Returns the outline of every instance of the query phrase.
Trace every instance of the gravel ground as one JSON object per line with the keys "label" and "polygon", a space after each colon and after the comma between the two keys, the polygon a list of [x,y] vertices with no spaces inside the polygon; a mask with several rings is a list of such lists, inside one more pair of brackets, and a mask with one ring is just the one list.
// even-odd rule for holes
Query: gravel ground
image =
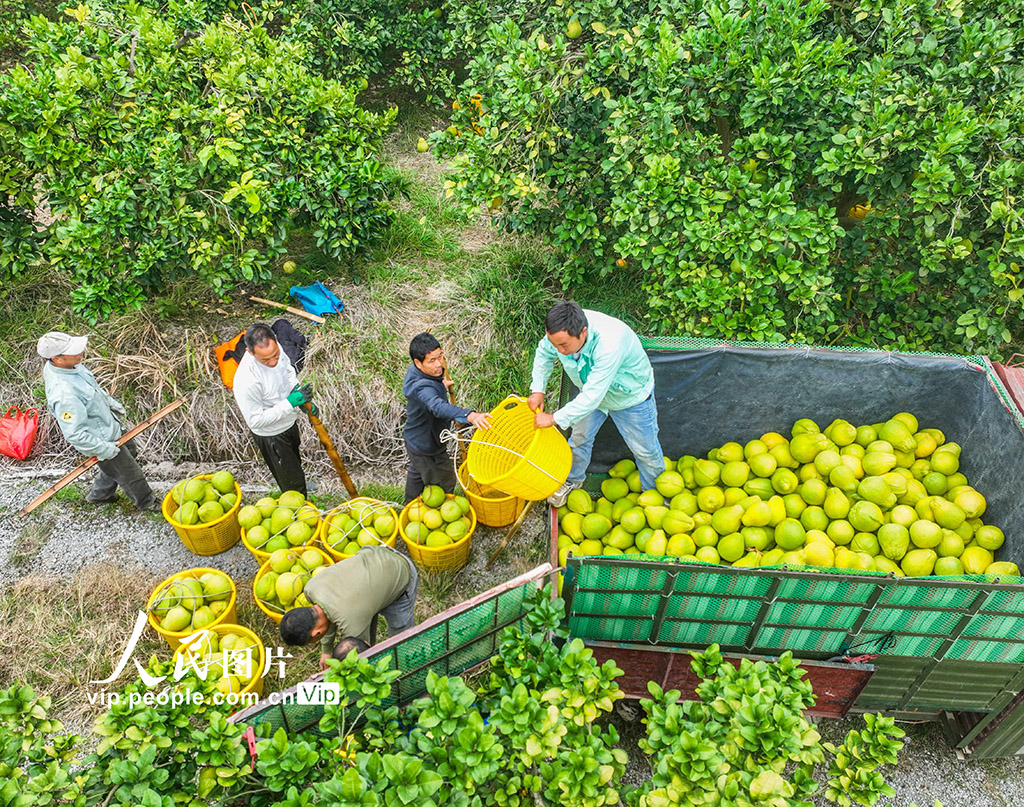
{"label": "gravel ground", "polygon": [[[87,564],[110,560],[157,578],[200,564],[223,570],[237,580],[251,579],[257,569],[254,559],[241,544],[215,557],[200,558],[188,551],[159,513],[139,513],[125,500],[97,507],[85,506],[80,499],[87,486],[77,482],[73,491],[54,498],[23,520],[16,512],[55,480],[55,475],[41,478],[8,479],[0,484],[0,588],[30,573],[65,578]],[[887,778],[897,792],[894,799],[879,802],[887,807],[931,807],[938,798],[945,807],[1021,807],[1024,803],[1024,759],[1018,757],[998,760],[976,761],[958,759],[937,724],[903,726],[909,735],[897,769],[888,771]],[[490,570],[483,569],[489,556],[502,540],[504,531],[479,528],[470,561],[458,575],[422,576],[421,589],[435,601],[457,602],[543,563],[548,558],[543,509],[538,506],[525,522],[519,535]],[[624,782],[638,786],[650,776],[648,765],[635,743],[645,729],[640,720],[628,722],[616,715],[611,718],[631,756]],[[838,744],[849,729],[863,725],[859,717],[841,721],[823,720],[818,727],[824,738]],[[181,465],[176,468],[158,468],[166,477],[150,476],[155,491],[162,494],[176,481],[198,471]],[[240,481],[245,497],[263,495],[268,484],[255,476]],[[329,480],[323,492],[332,493],[337,485]],[[820,797],[814,801],[820,807],[829,804]],[[421,620],[430,613],[417,613]]]}

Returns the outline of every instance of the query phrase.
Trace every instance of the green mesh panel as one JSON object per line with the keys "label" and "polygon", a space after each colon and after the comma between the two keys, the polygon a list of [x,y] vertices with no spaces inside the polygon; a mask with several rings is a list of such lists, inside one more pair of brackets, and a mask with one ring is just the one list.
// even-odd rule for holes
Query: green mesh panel
{"label": "green mesh panel", "polygon": [[969,661],[992,662],[1006,662],[1015,663],[1024,661],[1024,644],[983,640],[962,639],[955,642],[944,657],[948,658]]}
{"label": "green mesh panel", "polygon": [[828,628],[842,628],[851,629],[863,610],[860,606],[840,606],[829,604],[806,604],[787,602],[775,602],[770,607],[765,621],[770,624],[777,625]]}
{"label": "green mesh panel", "polygon": [[597,589],[621,591],[652,590],[660,592],[664,587],[667,574],[665,569],[656,567],[594,564],[581,564],[578,568],[577,589]]}
{"label": "green mesh panel", "polygon": [[866,603],[876,589],[876,584],[856,582],[829,578],[801,578],[787,578],[781,581],[775,596],[782,599],[810,600],[833,603]]}
{"label": "green mesh panel", "polygon": [[619,591],[613,595],[606,592],[577,591],[573,603],[574,612],[584,614],[625,615],[652,615],[656,612],[660,595],[656,594],[642,594]]}
{"label": "green mesh panel", "polygon": [[878,607],[874,609],[865,622],[864,629],[869,630],[922,633],[949,634],[961,619],[962,614],[955,612],[933,611],[923,611],[908,609]]}
{"label": "green mesh panel", "polygon": [[[941,646],[947,639],[943,637],[923,637],[895,634],[896,644],[894,648],[884,650],[885,655],[905,656],[930,658],[935,656]],[[865,632],[859,635],[851,644],[880,640],[887,634],[869,633]]]}
{"label": "green mesh panel", "polygon": [[653,625],[653,616],[643,619],[627,619],[608,617],[574,617],[571,621],[570,630],[572,637],[577,638],[626,642],[647,641],[650,637]]}
{"label": "green mesh panel", "polygon": [[997,639],[1004,638],[1024,638],[1024,618],[1018,617],[997,616],[980,613],[973,617],[964,632],[966,636],[981,638]]}
{"label": "green mesh panel", "polygon": [[[393,668],[403,673],[392,685],[392,694],[384,703],[403,705],[425,694],[427,673],[432,670],[439,675],[459,675],[495,655],[502,629],[511,624],[521,624],[523,615],[522,602],[529,588],[536,586],[535,582],[527,582],[517,588],[501,593],[410,637],[394,647],[369,657],[374,663],[384,657],[391,657]],[[271,733],[281,726],[291,733],[307,730],[317,731],[316,727],[323,714],[323,706],[291,703],[270,704],[264,699],[265,708],[246,718],[244,722],[255,726],[269,724]],[[294,688],[277,695],[294,698]],[[647,628],[649,634],[651,624],[648,619]]]}
{"label": "green mesh panel", "polygon": [[885,605],[923,607],[939,607],[957,609],[965,609],[972,604],[978,592],[970,589],[931,586],[926,583],[919,584],[902,583],[899,585],[886,587],[878,602],[879,607]]}
{"label": "green mesh panel", "polygon": [[728,567],[700,567],[687,565],[677,578],[674,587],[675,592],[726,594],[735,596],[760,597],[766,594],[771,585],[771,578],[758,575],[737,574]]}
{"label": "green mesh panel", "polygon": [[760,600],[748,599],[674,595],[670,600],[666,612],[666,617],[699,620],[727,620],[737,622],[752,622],[756,617],[761,606]]}
{"label": "green mesh panel", "polygon": [[711,623],[666,621],[662,626],[658,641],[673,644],[688,645],[693,644],[705,646],[715,643],[724,646],[731,646],[738,647],[745,646],[750,626],[742,625],[724,625]]}
{"label": "green mesh panel", "polygon": [[[693,350],[727,346],[738,347],[781,349],[821,349],[833,352],[885,352],[873,347],[847,346],[842,347],[809,345],[779,342],[771,343],[748,341],[733,341],[695,337],[640,337],[641,343],[646,350],[668,350],[672,351]],[[1024,419],[987,357],[938,352],[910,351],[899,351],[901,355],[915,355],[947,357],[961,359],[972,363],[984,370],[989,381],[1020,426],[1024,430]]]}
{"label": "green mesh panel", "polygon": [[830,631],[786,628],[778,627],[762,627],[752,644],[756,648],[770,649],[781,652],[786,650],[821,653],[838,653],[847,635],[847,631]]}
{"label": "green mesh panel", "polygon": [[1000,611],[1024,614],[1024,597],[1021,596],[1019,591],[997,590],[990,593],[989,597],[983,607],[982,611]]}

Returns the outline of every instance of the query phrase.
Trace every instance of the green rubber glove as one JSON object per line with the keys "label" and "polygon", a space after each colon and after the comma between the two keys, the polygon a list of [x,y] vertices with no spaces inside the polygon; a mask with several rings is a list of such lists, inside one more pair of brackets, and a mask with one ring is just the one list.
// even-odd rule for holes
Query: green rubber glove
{"label": "green rubber glove", "polygon": [[297,384],[287,396],[287,400],[292,406],[297,407],[312,400],[312,390],[310,384],[300,385]]}

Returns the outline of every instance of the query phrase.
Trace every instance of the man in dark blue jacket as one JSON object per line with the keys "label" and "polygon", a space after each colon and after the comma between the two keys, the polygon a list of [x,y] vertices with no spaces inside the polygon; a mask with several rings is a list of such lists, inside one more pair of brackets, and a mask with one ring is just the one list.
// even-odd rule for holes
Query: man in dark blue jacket
{"label": "man in dark blue jacket", "polygon": [[412,362],[404,379],[403,392],[407,400],[407,420],[403,431],[409,460],[405,492],[405,502],[409,503],[420,495],[426,485],[439,485],[447,492],[453,492],[457,481],[451,458],[440,439],[441,432],[449,427],[453,420],[483,429],[490,427],[489,414],[475,411],[450,404],[447,399],[447,390],[453,382],[444,378],[444,356],[438,341],[430,333],[420,333],[411,340],[410,355]]}

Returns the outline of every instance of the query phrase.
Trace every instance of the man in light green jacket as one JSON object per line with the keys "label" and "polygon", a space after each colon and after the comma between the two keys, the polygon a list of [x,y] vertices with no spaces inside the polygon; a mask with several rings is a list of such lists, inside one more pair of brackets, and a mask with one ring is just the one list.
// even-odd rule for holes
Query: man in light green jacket
{"label": "man in light green jacket", "polygon": [[160,506],[136,460],[136,449],[133,440],[119,447],[116,443],[125,431],[121,421],[125,413],[124,407],[101,388],[90,371],[81,364],[88,337],[70,335],[60,332],[49,332],[37,342],[37,352],[45,361],[43,373],[48,408],[68,442],[85,457],[98,459],[99,474],[86,497],[88,503],[114,502],[119,485],[139,510],[158,510]]}
{"label": "man in light green jacket", "polygon": [[[561,507],[571,490],[581,487],[590,463],[594,440],[601,425],[610,416],[636,460],[643,489],[654,489],[656,477],[664,470],[664,459],[658,436],[657,411],[653,393],[654,381],[652,366],[635,333],[624,322],[599,312],[582,309],[576,302],[564,301],[554,305],[548,313],[545,322],[546,335],[539,342],[534,359],[529,406],[535,413],[535,427],[542,428],[556,425],[564,429],[571,427],[572,466],[566,483],[547,500],[552,504]],[[560,362],[564,371],[580,391],[577,397],[554,413],[538,412],[544,401],[546,386],[556,361]]]}

